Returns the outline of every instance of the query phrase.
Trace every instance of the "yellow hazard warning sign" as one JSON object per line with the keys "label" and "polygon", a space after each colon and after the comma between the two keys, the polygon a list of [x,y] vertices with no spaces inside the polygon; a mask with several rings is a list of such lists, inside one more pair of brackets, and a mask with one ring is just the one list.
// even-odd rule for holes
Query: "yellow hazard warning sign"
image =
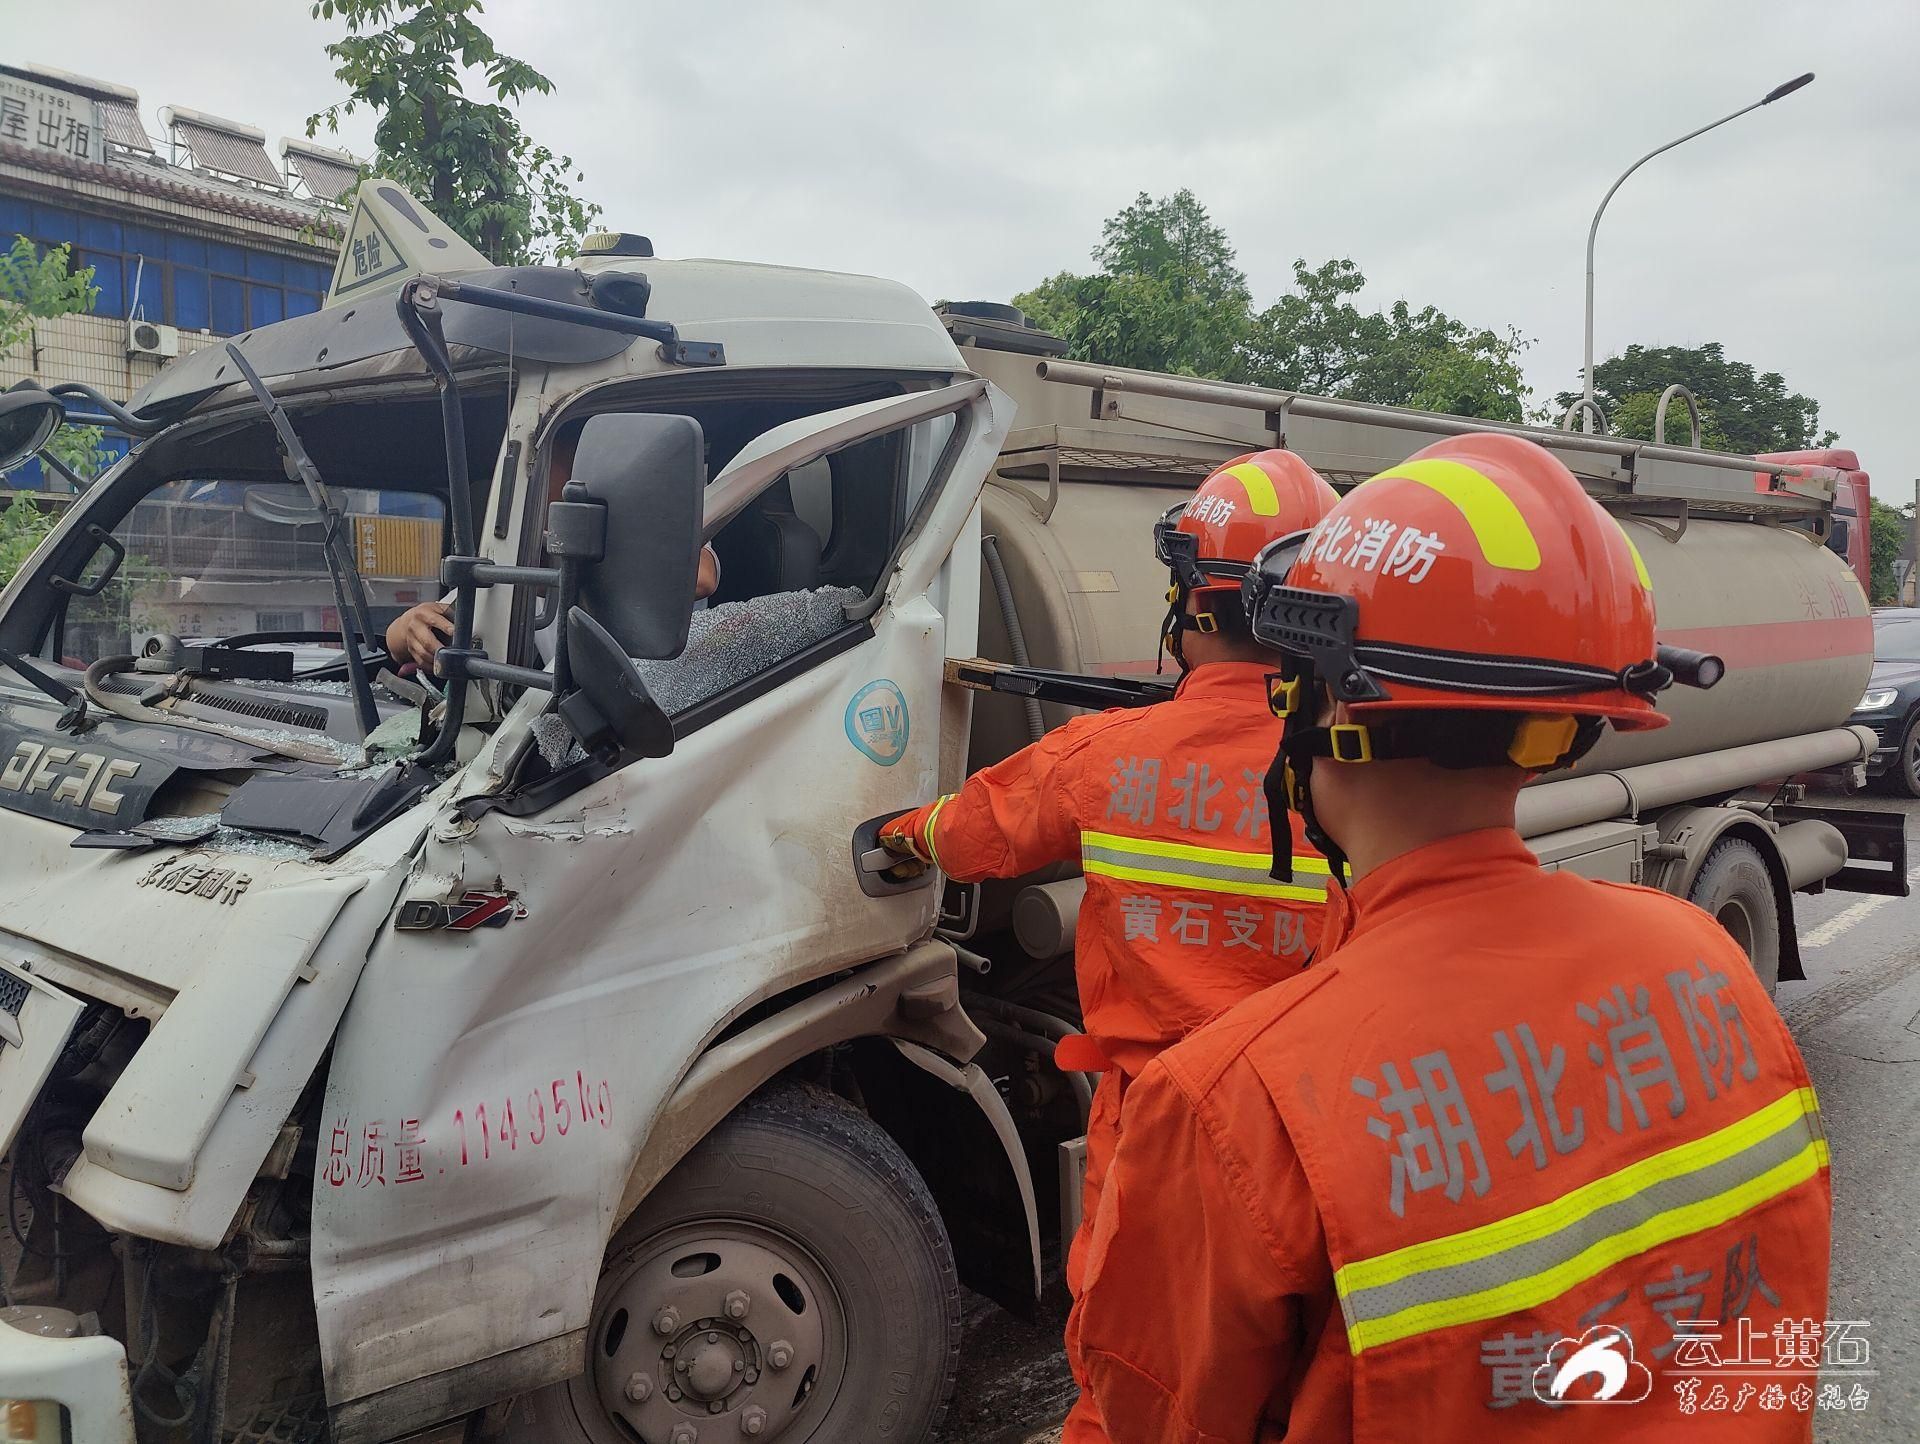
{"label": "yellow hazard warning sign", "polygon": [[440,274],[483,269],[489,265],[484,256],[396,183],[375,177],[360,184],[326,303],[330,306],[361,299],[378,292],[395,290],[407,276],[424,272]]}

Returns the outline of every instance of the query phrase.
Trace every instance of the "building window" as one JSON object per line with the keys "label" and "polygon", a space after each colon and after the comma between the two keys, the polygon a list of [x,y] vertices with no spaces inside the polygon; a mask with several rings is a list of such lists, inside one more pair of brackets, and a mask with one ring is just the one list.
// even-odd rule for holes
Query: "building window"
{"label": "building window", "polygon": [[23,234],[42,246],[71,244],[74,266],[93,266],[99,291],[94,314],[124,318],[137,312],[146,320],[227,336],[319,309],[331,279],[331,267],[269,252],[151,229],[71,210],[0,195],[0,240]]}

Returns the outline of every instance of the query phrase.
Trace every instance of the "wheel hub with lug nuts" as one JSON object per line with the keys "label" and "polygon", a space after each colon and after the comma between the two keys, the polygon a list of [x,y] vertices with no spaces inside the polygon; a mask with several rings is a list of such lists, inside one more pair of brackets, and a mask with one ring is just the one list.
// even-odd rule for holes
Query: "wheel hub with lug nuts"
{"label": "wheel hub with lug nuts", "polygon": [[670,1347],[676,1383],[668,1388],[668,1397],[677,1401],[683,1399],[708,1406],[709,1412],[722,1412],[733,1393],[759,1379],[759,1349],[750,1331],[717,1318],[698,1320],[687,1328]]}
{"label": "wheel hub with lug nuts", "polygon": [[727,1224],[693,1235],[683,1231],[638,1249],[623,1277],[605,1280],[594,1323],[594,1390],[607,1413],[648,1444],[712,1444],[737,1438],[776,1439],[802,1414],[828,1360],[827,1337],[840,1337],[837,1298],[815,1264],[796,1246],[777,1247],[756,1228],[749,1237],[731,1236]]}

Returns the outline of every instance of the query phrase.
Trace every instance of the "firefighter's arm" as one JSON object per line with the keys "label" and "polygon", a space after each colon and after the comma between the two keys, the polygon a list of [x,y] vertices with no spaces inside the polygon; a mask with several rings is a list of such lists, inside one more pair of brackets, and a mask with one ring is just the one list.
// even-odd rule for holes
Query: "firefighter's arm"
{"label": "firefighter's arm", "polygon": [[[1264,1156],[1253,1161],[1215,1144],[1221,1127],[1204,1122],[1174,1076],[1156,1061],[1127,1089],[1120,1141],[1103,1191],[1088,1255],[1086,1281],[1068,1325],[1090,1391],[1113,1444],[1238,1444],[1278,1436],[1285,1427],[1288,1391],[1311,1344],[1301,1334],[1301,1285],[1283,1250],[1315,1248],[1317,1239],[1275,1240],[1270,1222],[1250,1211],[1243,1169],[1261,1168],[1258,1187],[1270,1197],[1291,1188],[1305,1197],[1279,1200],[1284,1217],[1312,1199],[1297,1165],[1268,1174]],[[1262,1089],[1245,1102],[1270,1116],[1229,1122],[1253,1122],[1252,1137],[1285,1136]]]}
{"label": "firefighter's arm", "polygon": [[881,830],[880,841],[891,850],[936,866],[956,881],[1015,876],[1079,854],[1079,834],[1074,821],[1073,792],[1077,759],[1093,718],[1081,718],[1050,733],[1028,747],[969,778],[960,790],[895,819]]}

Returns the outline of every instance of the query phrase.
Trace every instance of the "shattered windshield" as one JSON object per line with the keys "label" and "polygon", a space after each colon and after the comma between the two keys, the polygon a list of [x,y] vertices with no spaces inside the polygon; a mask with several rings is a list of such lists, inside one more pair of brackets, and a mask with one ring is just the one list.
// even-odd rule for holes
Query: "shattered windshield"
{"label": "shattered windshield", "polygon": [[[296,653],[296,670],[338,657],[338,642],[325,637],[340,627],[323,552],[323,529],[302,488],[290,483],[179,480],[163,485],[137,504],[111,531],[127,553],[115,577],[96,597],[74,596],[68,604],[58,657],[69,665],[83,666],[102,657],[137,653],[151,639],[166,633],[190,642],[261,633],[315,633],[282,644]],[[411,489],[337,488],[335,492],[367,590],[377,631],[417,602],[436,597],[444,531],[444,505],[438,497]],[[86,572],[96,576],[109,555],[102,546]]]}

